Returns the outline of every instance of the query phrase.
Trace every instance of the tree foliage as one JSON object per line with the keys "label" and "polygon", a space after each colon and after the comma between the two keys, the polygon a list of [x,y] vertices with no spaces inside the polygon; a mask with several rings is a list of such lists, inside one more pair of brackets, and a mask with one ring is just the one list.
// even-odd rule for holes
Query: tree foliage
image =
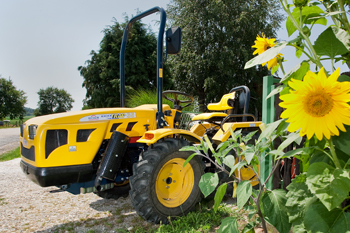
{"label": "tree foliage", "polygon": [[24,105],[25,105],[27,101],[27,97],[25,96],[25,92],[21,90],[17,90],[15,86],[13,84],[12,80],[7,80],[4,78],[0,77],[0,119],[2,119],[8,116],[12,119],[19,117],[22,120],[24,116],[26,112],[25,113]]}
{"label": "tree foliage", "polygon": [[41,89],[37,92],[38,96],[39,94],[38,109],[36,109],[34,113],[36,116],[69,111],[72,107],[72,103],[75,101],[70,97],[72,96],[63,89],[59,89],[54,87],[49,87],[45,89]]}
{"label": "tree foliage", "polygon": [[[226,93],[235,86],[245,85],[249,87],[253,97],[261,99],[258,90],[262,90],[262,77],[269,74],[268,69],[257,66],[255,69],[244,70],[245,63],[253,57],[253,49],[251,48],[257,35],[262,32],[268,36],[274,36],[276,28],[278,28],[282,18],[278,11],[278,1],[274,0],[219,0],[215,1],[209,0],[173,0],[168,8],[168,15],[172,20],[173,24],[181,27],[183,32],[182,45],[182,49],[180,54],[171,58],[173,65],[173,73],[175,81],[175,85],[181,90],[198,97],[200,104],[201,110],[204,111],[204,105],[211,102],[219,101],[222,95]],[[261,109],[261,101],[255,101],[255,106]]]}
{"label": "tree foliage", "polygon": [[[86,105],[93,108],[104,107],[114,107],[120,105],[120,66],[120,50],[124,29],[127,23],[127,17],[125,22],[120,24],[116,20],[114,25],[108,27],[103,30],[104,36],[100,44],[99,52],[91,51],[91,59],[85,62],[86,66],[77,67],[84,79],[83,86],[87,89],[86,97],[84,101]],[[136,90],[143,89],[155,89],[157,84],[156,77],[156,48],[157,40],[155,35],[141,22],[137,21],[132,26],[126,48],[125,63],[125,71],[127,90],[132,89]],[[164,89],[173,87],[168,67],[164,65]]]}

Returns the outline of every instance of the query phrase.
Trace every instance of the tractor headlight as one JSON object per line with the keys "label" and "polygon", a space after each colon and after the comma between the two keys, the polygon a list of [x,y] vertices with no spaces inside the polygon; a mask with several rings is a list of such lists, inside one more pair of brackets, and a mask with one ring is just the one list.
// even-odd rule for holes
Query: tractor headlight
{"label": "tractor headlight", "polygon": [[21,124],[20,127],[20,136],[23,137],[24,132],[25,124]]}
{"label": "tractor headlight", "polygon": [[31,125],[28,127],[29,135],[29,139],[34,139],[35,135],[36,135],[36,131],[38,126],[36,125]]}

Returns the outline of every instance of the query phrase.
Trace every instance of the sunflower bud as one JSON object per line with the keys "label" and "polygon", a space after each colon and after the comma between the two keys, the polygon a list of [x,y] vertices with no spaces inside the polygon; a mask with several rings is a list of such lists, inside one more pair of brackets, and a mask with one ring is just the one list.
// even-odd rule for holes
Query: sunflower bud
{"label": "sunflower bud", "polygon": [[309,37],[311,33],[310,29],[306,26],[305,25],[302,29],[303,34],[308,37]]}
{"label": "sunflower bud", "polygon": [[308,1],[309,0],[293,0],[293,5],[294,3],[295,7],[297,7],[301,8],[307,5]]}

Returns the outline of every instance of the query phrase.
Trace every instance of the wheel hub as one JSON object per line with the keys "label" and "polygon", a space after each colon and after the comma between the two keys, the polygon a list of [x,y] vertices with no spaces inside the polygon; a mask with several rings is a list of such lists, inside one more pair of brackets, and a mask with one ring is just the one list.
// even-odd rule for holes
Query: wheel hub
{"label": "wheel hub", "polygon": [[189,163],[183,168],[185,160],[181,158],[175,158],[170,160],[162,166],[158,174],[155,187],[158,200],[165,206],[174,208],[179,206],[187,200],[191,193],[193,188],[194,182],[194,173],[192,167]]}

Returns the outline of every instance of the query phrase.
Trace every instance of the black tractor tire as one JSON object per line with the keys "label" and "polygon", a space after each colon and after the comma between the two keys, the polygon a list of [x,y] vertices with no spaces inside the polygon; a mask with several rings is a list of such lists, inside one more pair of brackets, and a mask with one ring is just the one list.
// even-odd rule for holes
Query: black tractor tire
{"label": "black tractor tire", "polygon": [[127,184],[119,186],[115,186],[114,188],[103,191],[99,191],[95,192],[95,194],[102,198],[107,199],[114,199],[116,200],[120,198],[120,197],[124,197],[124,198],[128,196],[129,195],[130,187],[130,183],[127,183]]}
{"label": "black tractor tire", "polygon": [[[190,170],[186,164],[185,170],[181,164],[193,153],[185,151],[178,151],[183,147],[189,145],[186,140],[169,138],[155,144],[151,147],[143,154],[143,159],[133,165],[133,176],[130,177],[130,186],[131,184],[130,197],[133,205],[138,214],[146,220],[150,222],[168,224],[168,217],[180,216],[186,214],[195,208],[196,205],[203,197],[198,185],[202,175],[204,174],[204,165],[200,156],[195,156],[189,161]],[[168,178],[164,177],[170,167],[175,166],[174,174],[170,173]],[[165,189],[169,189],[169,198],[164,198],[164,194],[168,191]]]}

